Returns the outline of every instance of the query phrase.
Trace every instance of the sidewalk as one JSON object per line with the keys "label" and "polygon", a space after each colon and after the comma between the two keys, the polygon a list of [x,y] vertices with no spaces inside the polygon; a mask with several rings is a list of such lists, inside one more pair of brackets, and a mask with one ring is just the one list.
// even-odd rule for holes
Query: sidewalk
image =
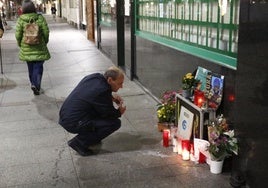
{"label": "sidewalk", "polygon": [[87,40],[85,31],[78,30],[59,19],[54,23],[51,16],[46,16],[50,29],[50,41],[48,46],[52,56],[50,60],[45,63],[42,87],[46,93],[39,96],[34,96],[29,86],[27,67],[25,63],[18,60],[18,50],[14,34],[15,22],[8,22],[13,29],[7,30],[1,41],[4,73],[0,77],[0,187],[33,188],[47,188],[51,187],[64,188],[174,188],[187,188],[191,187],[208,188],[226,188],[231,187],[229,183],[230,173],[223,173],[219,175],[214,175],[210,173],[208,164],[195,164],[190,161],[182,161],[180,156],[173,153],[171,147],[167,148],[162,147],[162,135],[157,131],[156,106],[157,102],[137,84],[126,77],[124,87],[119,93],[124,99],[127,107],[127,111],[122,118],[122,127],[116,132],[104,140],[97,155],[82,158],[67,146],[67,141],[74,136],[68,133],[58,125],[58,112],[62,103],[70,92],[85,75],[95,72],[102,72],[112,65],[111,61],[98,50],[95,45]]}

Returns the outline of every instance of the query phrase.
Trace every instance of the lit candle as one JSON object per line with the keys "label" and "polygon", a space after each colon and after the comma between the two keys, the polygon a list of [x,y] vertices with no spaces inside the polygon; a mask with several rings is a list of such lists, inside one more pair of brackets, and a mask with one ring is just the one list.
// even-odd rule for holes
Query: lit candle
{"label": "lit candle", "polygon": [[182,159],[185,160],[189,160],[190,158],[190,140],[183,140],[180,142],[182,142],[181,146],[182,144]]}
{"label": "lit candle", "polygon": [[163,130],[163,145],[164,147],[168,147],[169,145],[169,139],[170,131],[168,129],[164,129],[166,130]]}
{"label": "lit candle", "polygon": [[190,154],[194,154],[194,144],[192,143],[190,143]]}
{"label": "lit candle", "polygon": [[200,107],[203,105],[203,98],[198,98],[197,106]]}
{"label": "lit candle", "polygon": [[190,158],[190,156],[189,151],[185,150],[182,150],[182,159],[185,160],[189,160]]}
{"label": "lit candle", "polygon": [[179,138],[177,138],[177,151],[180,156],[182,153],[182,148],[181,139]]}
{"label": "lit candle", "polygon": [[196,161],[194,154],[194,144],[192,143],[190,143],[190,160],[192,161]]}
{"label": "lit candle", "polygon": [[174,136],[172,139],[173,151],[175,153],[179,152],[178,151],[178,146],[177,137]]}
{"label": "lit candle", "polygon": [[194,92],[194,104],[198,106],[198,107],[202,107],[204,102],[205,102],[204,92],[201,91],[196,89]]}

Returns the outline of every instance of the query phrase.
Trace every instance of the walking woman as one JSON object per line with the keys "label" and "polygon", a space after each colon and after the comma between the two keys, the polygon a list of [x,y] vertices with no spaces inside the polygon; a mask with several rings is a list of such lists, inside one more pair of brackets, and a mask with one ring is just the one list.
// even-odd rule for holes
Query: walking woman
{"label": "walking woman", "polygon": [[0,60],[1,74],[3,74],[3,69],[2,58],[1,43],[1,38],[3,37],[4,31],[4,27],[2,22],[1,15],[0,16]]}
{"label": "walking woman", "polygon": [[1,14],[0,17],[0,38],[2,38],[4,31],[3,22],[2,24]]}
{"label": "walking woman", "polygon": [[[46,60],[50,59],[50,54],[48,49],[47,44],[49,40],[49,29],[47,23],[45,19],[42,15],[36,13],[36,9],[34,3],[30,0],[25,0],[22,4],[22,15],[18,19],[16,26],[16,31],[15,35],[17,43],[20,48],[19,55],[19,60],[26,61],[28,68],[29,77],[31,85],[31,89],[33,90],[34,95],[38,95],[44,91],[41,88],[41,84],[43,72],[43,65]],[[25,43],[25,37],[24,33],[26,24],[27,24],[33,21],[33,19],[39,28],[39,40],[40,40],[39,44],[31,44]]]}

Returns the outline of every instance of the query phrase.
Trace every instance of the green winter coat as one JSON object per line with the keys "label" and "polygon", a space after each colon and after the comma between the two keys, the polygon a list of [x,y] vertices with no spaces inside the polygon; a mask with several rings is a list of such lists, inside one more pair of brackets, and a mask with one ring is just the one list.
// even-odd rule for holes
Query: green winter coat
{"label": "green winter coat", "polygon": [[[18,19],[16,26],[16,30],[15,35],[17,42],[17,43],[20,48],[19,54],[19,58],[20,60],[29,62],[30,61],[44,61],[50,59],[50,55],[49,51],[47,47],[47,44],[49,40],[49,29],[47,23],[45,19],[42,15],[35,13],[30,13],[26,14],[22,14]],[[34,19],[38,25],[39,26],[40,34],[40,43],[36,45],[29,45],[24,43],[24,29],[26,24],[29,23],[29,19]]]}

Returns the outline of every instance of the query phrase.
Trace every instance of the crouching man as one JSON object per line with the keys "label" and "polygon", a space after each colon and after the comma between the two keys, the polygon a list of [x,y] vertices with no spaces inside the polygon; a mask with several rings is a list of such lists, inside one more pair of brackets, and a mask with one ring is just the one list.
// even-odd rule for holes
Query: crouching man
{"label": "crouching man", "polygon": [[[75,137],[68,141],[68,145],[74,150],[82,156],[92,155],[93,151],[88,148],[91,146],[100,143],[102,140],[120,128],[121,124],[121,120],[119,119],[126,109],[120,96],[115,94],[119,89],[123,87],[124,78],[124,74],[122,70],[114,66],[106,70],[104,74],[96,73],[84,77],[66,99],[61,108],[59,114],[59,124],[70,133],[77,134]],[[114,103],[117,104],[118,108],[114,108]]]}

